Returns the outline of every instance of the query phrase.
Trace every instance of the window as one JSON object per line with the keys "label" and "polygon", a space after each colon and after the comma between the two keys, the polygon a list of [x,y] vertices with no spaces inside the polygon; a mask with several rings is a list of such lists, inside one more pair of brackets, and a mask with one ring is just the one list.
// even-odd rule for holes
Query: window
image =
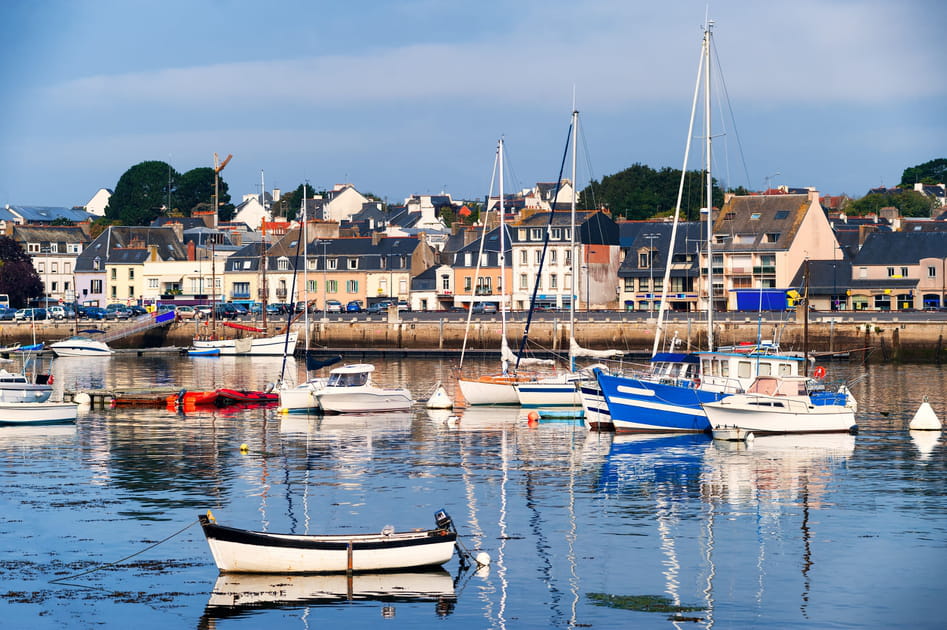
{"label": "window", "polygon": [[624,291],[629,292],[634,291],[634,278],[629,278],[627,276],[624,280]]}
{"label": "window", "polygon": [[444,291],[449,291],[451,287],[450,284],[450,275],[443,275],[441,278],[441,289]]}
{"label": "window", "polygon": [[551,231],[551,238],[554,240],[561,240],[562,236],[562,229],[560,228],[553,228]]}
{"label": "window", "polygon": [[338,267],[338,259],[334,257],[333,258],[329,258],[327,261],[327,268],[330,270],[336,270]]}
{"label": "window", "polygon": [[37,273],[41,274],[45,273],[45,263],[41,262],[39,262],[37,266]]}
{"label": "window", "polygon": [[571,228],[563,228],[563,238],[566,240],[571,240]]}
{"label": "window", "polygon": [[316,258],[311,258],[307,259],[307,268],[310,270],[316,270],[318,267],[318,259]]}
{"label": "window", "polygon": [[572,275],[568,273],[564,275],[564,289],[568,291],[572,291]]}
{"label": "window", "polygon": [[90,286],[90,291],[94,294],[102,294],[102,280],[96,279],[91,281]]}
{"label": "window", "polygon": [[937,276],[936,271],[936,267],[930,265],[927,269],[929,278],[936,278]]}
{"label": "window", "polygon": [[277,269],[281,271],[285,271],[289,270],[289,262],[288,258],[284,257],[280,257],[277,261]]}
{"label": "window", "polygon": [[860,267],[859,270],[859,278],[863,278],[863,279],[868,277],[867,268],[868,267]]}
{"label": "window", "polygon": [[234,297],[250,297],[250,286],[249,282],[233,282],[233,288],[232,292]]}
{"label": "window", "polygon": [[348,269],[353,270],[358,269],[358,258],[353,257],[349,257],[347,260],[348,264]]}
{"label": "window", "polygon": [[67,253],[74,254],[79,254],[81,250],[80,249],[80,243],[69,243],[66,247]]}
{"label": "window", "polygon": [[117,278],[117,269],[113,267],[111,270],[111,278],[112,280],[116,280]]}
{"label": "window", "polygon": [[318,281],[316,280],[308,280],[307,286],[308,284],[307,292],[311,293],[319,291],[318,290]]}
{"label": "window", "polygon": [[895,277],[895,268],[893,267],[888,267],[887,270],[887,276],[890,277]]}
{"label": "window", "polygon": [[530,231],[530,240],[537,241],[543,240],[542,229],[540,228],[532,228]]}
{"label": "window", "polygon": [[50,291],[53,293],[58,292],[58,282],[54,281],[52,281]]}
{"label": "window", "polygon": [[551,274],[549,278],[549,288],[552,289],[558,289],[558,274]]}
{"label": "window", "polygon": [[328,293],[338,293],[338,280],[327,280],[326,285]]}
{"label": "window", "polygon": [[901,267],[901,275],[904,279],[905,278],[909,277],[909,271],[908,267]]}
{"label": "window", "polygon": [[549,251],[550,263],[553,264],[557,264],[557,258],[558,258],[556,249],[550,249]]}
{"label": "window", "polygon": [[523,273],[520,276],[520,287],[519,285],[520,290],[527,290],[529,287],[528,282],[528,278],[527,274]]}
{"label": "window", "polygon": [[650,267],[649,262],[650,257],[649,252],[640,252],[639,255],[639,265],[638,263],[639,268],[646,268]]}
{"label": "window", "polygon": [[64,263],[63,272],[66,274],[71,274],[72,272],[72,267],[70,262],[66,262]]}
{"label": "window", "polygon": [[766,233],[765,236],[764,242],[771,243],[776,243],[779,239],[781,233]]}
{"label": "window", "polygon": [[41,249],[39,243],[28,243],[27,246],[27,253],[40,253]]}
{"label": "window", "polygon": [[96,271],[100,270],[101,264],[101,260],[98,256],[93,260],[92,269]]}
{"label": "window", "polygon": [[750,215],[750,220],[759,220],[761,215],[759,212],[755,212]]}
{"label": "window", "polygon": [[399,283],[399,295],[406,295],[407,293],[407,280],[405,279],[401,279]]}
{"label": "window", "polygon": [[157,290],[158,288],[158,278],[148,278],[148,288],[151,290]]}
{"label": "window", "polygon": [[541,249],[536,249],[534,252],[534,261],[537,265],[541,263],[542,251]]}
{"label": "window", "polygon": [[49,247],[49,253],[58,253],[58,243],[51,243]]}
{"label": "window", "polygon": [[469,293],[471,291],[472,285],[472,277],[468,276],[464,278],[464,288],[465,292]]}
{"label": "window", "polygon": [[110,285],[110,290],[111,298],[113,299],[117,299],[117,287],[114,285]]}
{"label": "window", "polygon": [[571,265],[572,263],[572,251],[573,250],[569,249],[565,251],[565,261],[564,261],[566,265]]}
{"label": "window", "polygon": [[783,211],[777,211],[774,216],[775,221],[776,220],[783,220],[789,217],[789,211],[781,210]]}
{"label": "window", "polygon": [[528,263],[528,252],[525,250],[521,250],[520,253],[520,264],[525,265]]}
{"label": "window", "polygon": [[650,286],[650,281],[648,277],[643,277],[638,280],[639,291],[645,291],[649,290]]}
{"label": "window", "polygon": [[527,232],[525,228],[520,228],[517,232],[519,242],[520,241],[525,241],[527,238]]}
{"label": "window", "polygon": [[243,261],[243,268],[244,270],[248,270],[251,269],[251,262],[250,260],[247,260]]}
{"label": "window", "polygon": [[358,294],[358,280],[348,280],[346,283],[346,289],[347,293],[354,294]]}
{"label": "window", "polygon": [[133,286],[128,286],[128,297],[130,298],[134,298],[135,296],[135,287]]}
{"label": "window", "polygon": [[738,377],[741,378],[746,379],[750,378],[752,371],[751,367],[751,363],[747,361],[738,361]]}
{"label": "window", "polygon": [[128,279],[130,280],[134,280],[135,278],[135,272],[134,268],[129,268],[128,271]]}

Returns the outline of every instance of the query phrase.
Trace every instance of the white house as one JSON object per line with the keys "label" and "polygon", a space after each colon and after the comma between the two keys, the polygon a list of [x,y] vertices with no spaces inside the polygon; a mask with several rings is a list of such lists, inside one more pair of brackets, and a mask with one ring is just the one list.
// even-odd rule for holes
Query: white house
{"label": "white house", "polygon": [[323,204],[323,220],[330,221],[339,221],[348,220],[363,209],[363,205],[370,200],[358,192],[352,184],[336,184],[331,191],[327,192]]}
{"label": "white house", "polygon": [[85,211],[100,217],[105,216],[105,208],[107,207],[112,191],[106,188],[100,188],[90,200],[85,205]]}

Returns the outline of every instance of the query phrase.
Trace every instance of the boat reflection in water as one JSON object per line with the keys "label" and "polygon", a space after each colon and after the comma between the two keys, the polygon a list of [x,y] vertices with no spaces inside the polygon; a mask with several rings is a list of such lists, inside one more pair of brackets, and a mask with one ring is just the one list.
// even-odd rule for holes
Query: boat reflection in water
{"label": "boat reflection in water", "polygon": [[518,407],[486,407],[478,406],[445,413],[446,410],[425,410],[433,423],[441,423],[453,430],[468,431],[499,431],[526,424],[526,413]]}
{"label": "boat reflection in water", "polygon": [[0,427],[0,450],[24,450],[32,448],[67,444],[75,441],[77,433],[75,424],[58,425],[38,425],[6,426]]}
{"label": "boat reflection in water", "polygon": [[[381,573],[375,574],[289,575],[222,574],[218,577],[198,627],[213,627],[214,620],[251,615],[256,611],[285,608],[296,609],[314,606],[335,605],[345,602],[409,603],[434,602],[437,616],[450,615],[457,601],[452,578],[445,570],[430,571]],[[386,605],[382,610],[383,617],[394,617],[394,608]]]}

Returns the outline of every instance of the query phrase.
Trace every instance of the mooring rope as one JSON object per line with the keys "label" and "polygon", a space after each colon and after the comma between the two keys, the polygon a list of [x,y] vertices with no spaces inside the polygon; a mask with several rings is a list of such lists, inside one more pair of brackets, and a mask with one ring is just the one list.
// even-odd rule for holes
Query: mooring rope
{"label": "mooring rope", "polygon": [[154,543],[143,549],[125,557],[115,561],[101,564],[91,569],[72,575],[55,579],[49,581],[51,584],[64,582],[70,580],[93,573],[111,566],[117,565],[143,553],[177,536],[199,522],[195,520],[190,523],[186,526],[163,539]]}

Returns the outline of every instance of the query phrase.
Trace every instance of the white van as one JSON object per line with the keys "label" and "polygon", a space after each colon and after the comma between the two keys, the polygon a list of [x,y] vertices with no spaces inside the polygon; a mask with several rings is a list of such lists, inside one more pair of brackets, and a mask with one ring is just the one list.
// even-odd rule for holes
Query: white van
{"label": "white van", "polygon": [[46,309],[48,318],[52,319],[61,320],[65,319],[67,315],[66,309],[62,306],[58,305],[54,305]]}

